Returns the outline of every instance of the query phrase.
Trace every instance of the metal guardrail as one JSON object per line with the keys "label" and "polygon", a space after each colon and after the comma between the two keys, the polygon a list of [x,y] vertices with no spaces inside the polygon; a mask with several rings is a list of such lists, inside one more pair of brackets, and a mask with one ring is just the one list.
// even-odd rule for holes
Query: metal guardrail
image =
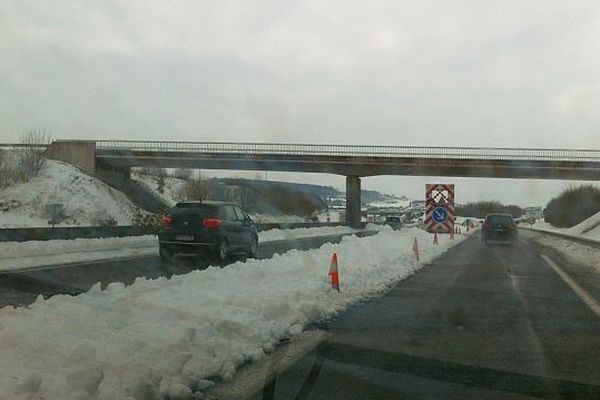
{"label": "metal guardrail", "polygon": [[[566,161],[591,162],[600,162],[600,150],[584,149],[565,149],[551,148],[545,149],[523,148],[450,147],[428,146],[400,146],[366,145],[308,144],[291,143],[211,142],[165,141],[116,140],[76,140],[78,142],[86,142],[95,143],[97,149],[104,150],[148,151],[165,152],[191,152],[221,154],[313,156],[364,157],[407,158],[477,159],[494,160]],[[32,147],[45,148],[50,145],[40,144],[0,143],[0,148],[21,148]],[[70,142],[75,140],[57,140],[57,142]]]}
{"label": "metal guardrail", "polygon": [[47,148],[50,144],[33,144],[13,143],[0,143],[0,148],[38,148],[43,149]]}
{"label": "metal guardrail", "polygon": [[95,141],[97,149],[106,150],[124,150],[135,151],[186,152],[259,155],[324,156],[386,157],[393,158],[433,158],[466,159],[514,160],[569,161],[593,161],[600,162],[600,150],[572,149],[495,148],[475,147],[398,146],[351,145],[263,143],[201,142],[166,141],[106,140]]}

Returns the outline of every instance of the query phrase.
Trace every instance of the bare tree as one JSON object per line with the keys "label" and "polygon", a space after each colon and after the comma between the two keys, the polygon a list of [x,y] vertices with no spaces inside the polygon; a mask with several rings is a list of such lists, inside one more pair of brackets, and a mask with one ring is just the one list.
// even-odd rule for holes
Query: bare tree
{"label": "bare tree", "polygon": [[216,192],[216,183],[211,180],[203,180],[195,179],[186,181],[181,190],[180,197],[189,200],[205,200],[212,199]]}
{"label": "bare tree", "polygon": [[10,185],[9,172],[8,161],[7,163],[6,157],[7,159],[6,154],[4,150],[0,150],[0,189]]}
{"label": "bare tree", "polygon": [[18,152],[18,158],[20,175],[19,177],[21,181],[25,182],[38,175],[43,167],[46,160],[44,156],[45,147],[40,146],[51,143],[51,137],[45,129],[37,129],[33,129],[21,135],[20,142],[26,146],[20,148]]}

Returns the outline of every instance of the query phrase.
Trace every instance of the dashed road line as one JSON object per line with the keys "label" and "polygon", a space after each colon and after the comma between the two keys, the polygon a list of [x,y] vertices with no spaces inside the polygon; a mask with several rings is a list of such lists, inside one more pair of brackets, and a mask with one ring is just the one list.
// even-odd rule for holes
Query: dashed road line
{"label": "dashed road line", "polygon": [[600,317],[600,304],[583,288],[578,284],[565,272],[549,257],[542,254],[541,256],[550,267],[562,278],[564,282],[568,284],[575,293],[591,310],[596,316]]}

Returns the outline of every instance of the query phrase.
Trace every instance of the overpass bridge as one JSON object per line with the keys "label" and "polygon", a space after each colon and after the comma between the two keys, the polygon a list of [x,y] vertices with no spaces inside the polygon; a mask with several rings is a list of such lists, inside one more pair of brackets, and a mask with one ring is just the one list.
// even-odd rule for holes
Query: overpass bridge
{"label": "overpass bridge", "polygon": [[375,146],[263,143],[194,142],[168,141],[100,140],[91,141],[72,140],[58,140],[49,145],[46,152],[49,157],[75,165],[94,175],[98,169],[109,169],[121,171],[128,176],[131,167],[188,168],[207,169],[258,170],[295,172],[326,173],[346,176],[347,217],[349,223],[355,225],[360,221],[360,195],[361,177],[387,175],[547,179],[582,180],[600,180],[600,150],[458,147]]}

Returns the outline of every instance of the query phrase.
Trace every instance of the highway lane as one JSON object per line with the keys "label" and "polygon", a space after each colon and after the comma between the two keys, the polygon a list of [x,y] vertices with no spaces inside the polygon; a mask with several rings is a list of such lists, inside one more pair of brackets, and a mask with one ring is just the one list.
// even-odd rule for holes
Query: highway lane
{"label": "highway lane", "polygon": [[[117,259],[37,267],[17,273],[0,272],[0,307],[9,305],[18,306],[24,306],[33,303],[39,295],[47,297],[59,294],[75,295],[86,291],[99,281],[103,287],[112,282],[121,282],[128,285],[134,282],[138,277],[145,277],[150,279],[184,274],[197,269],[204,269],[211,265],[215,265],[214,261],[204,256],[184,256],[178,255],[168,262],[164,262],[157,256],[132,257]],[[275,254],[285,253],[291,249],[305,250],[319,247],[325,243],[338,243],[345,235],[337,234],[311,237],[288,240],[282,240],[260,243],[257,254],[257,258],[262,259],[270,258]],[[376,231],[363,231],[356,234],[360,236],[374,235]]]}
{"label": "highway lane", "polygon": [[599,277],[583,267],[569,263],[559,252],[536,244],[531,240],[532,234],[523,232],[515,245],[482,246],[478,234],[452,249],[442,258],[409,279],[399,284],[383,297],[355,306],[332,321],[313,328],[329,332],[328,339],[265,385],[252,399],[519,399],[537,398],[560,399],[600,399],[600,317],[547,261],[557,266],[597,303],[600,298]]}

